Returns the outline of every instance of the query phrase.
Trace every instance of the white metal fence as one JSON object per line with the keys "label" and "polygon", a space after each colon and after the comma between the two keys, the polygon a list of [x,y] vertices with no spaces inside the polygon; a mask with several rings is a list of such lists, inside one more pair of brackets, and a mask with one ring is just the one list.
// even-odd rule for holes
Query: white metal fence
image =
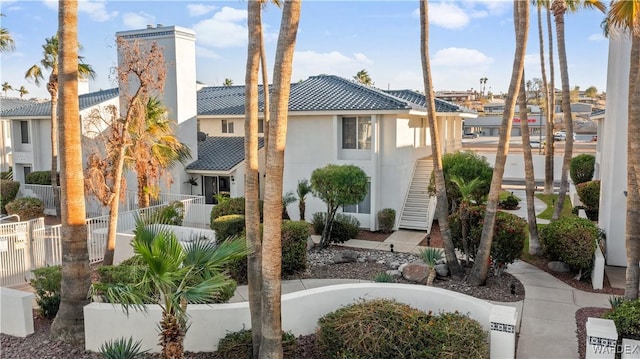
{"label": "white metal fence", "polygon": [[[45,226],[43,218],[28,221],[0,224],[0,286],[7,286],[21,284],[28,280],[33,269],[54,265],[60,265],[62,261],[62,246],[61,225]],[[169,194],[160,197],[165,201],[148,208],[124,211],[119,211],[117,226],[118,232],[135,228],[136,218],[148,216],[175,201],[183,202],[185,213],[184,218],[192,218],[193,222],[182,222],[186,225],[197,227],[202,227],[206,224],[197,222],[208,218],[208,213],[198,213],[212,209],[204,203],[204,197],[197,196],[173,195]],[[109,214],[87,219],[87,244],[90,263],[101,262],[104,258],[104,252],[108,234]],[[48,195],[45,189],[40,192],[44,199]],[[38,186],[49,187],[49,192],[53,198],[50,186]]]}

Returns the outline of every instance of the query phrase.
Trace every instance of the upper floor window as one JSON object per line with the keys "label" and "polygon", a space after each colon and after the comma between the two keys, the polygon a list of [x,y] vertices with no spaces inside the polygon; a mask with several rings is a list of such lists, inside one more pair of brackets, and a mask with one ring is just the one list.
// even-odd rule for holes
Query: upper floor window
{"label": "upper floor window", "polygon": [[342,149],[371,149],[371,135],[372,129],[370,117],[342,117]]}
{"label": "upper floor window", "polygon": [[258,133],[260,133],[264,134],[264,121],[263,119],[259,119],[258,122]]}
{"label": "upper floor window", "polygon": [[20,121],[21,137],[21,143],[26,144],[30,143],[29,136],[29,130],[28,121]]}
{"label": "upper floor window", "polygon": [[222,120],[222,133],[234,133],[234,125],[233,121],[229,120]]}

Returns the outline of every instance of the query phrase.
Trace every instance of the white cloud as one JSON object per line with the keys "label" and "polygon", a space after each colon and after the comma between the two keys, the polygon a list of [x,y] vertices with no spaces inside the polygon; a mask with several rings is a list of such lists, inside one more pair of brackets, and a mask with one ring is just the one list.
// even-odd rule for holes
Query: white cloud
{"label": "white cloud", "polygon": [[432,65],[450,67],[486,66],[492,63],[493,59],[489,57],[477,50],[462,48],[456,48],[452,47],[437,51],[432,60]]}
{"label": "white cloud", "polygon": [[127,13],[123,14],[123,22],[124,26],[130,29],[142,29],[146,28],[146,25],[155,23],[155,17],[149,14],[142,12],[136,13]]}
{"label": "white cloud", "polygon": [[588,40],[593,41],[605,41],[606,39],[606,38],[603,34],[599,33],[595,33],[588,36]]}
{"label": "white cloud", "polygon": [[200,46],[196,46],[196,56],[204,58],[217,59],[221,57],[218,54],[211,50]]}
{"label": "white cloud", "polygon": [[212,5],[196,4],[188,4],[187,7],[190,16],[195,17],[205,15],[216,9],[217,7]]}
{"label": "white cloud", "polygon": [[430,4],[429,13],[429,23],[448,29],[457,29],[465,27],[469,22],[469,15],[462,9],[454,3],[442,2]]}
{"label": "white cloud", "polygon": [[107,11],[105,1],[80,1],[78,4],[78,10],[79,12],[88,14],[90,19],[94,21],[101,22],[105,22],[110,20],[114,18],[118,15],[118,11]]}
{"label": "white cloud", "polygon": [[[321,74],[333,74],[347,78],[351,78],[356,72],[373,64],[372,60],[366,57],[366,55],[359,53],[355,54],[351,57],[343,54],[337,51],[326,53],[320,53],[313,51],[296,51],[294,57],[294,71],[293,78],[297,79],[299,78],[304,79],[310,76]],[[373,78],[376,74],[371,74]]]}
{"label": "white cloud", "polygon": [[245,24],[247,17],[247,11],[227,7],[223,7],[220,11],[214,14],[211,18],[201,21],[194,25],[193,29],[197,35],[197,42],[201,45],[215,47],[238,47],[246,45],[247,41],[247,29]]}
{"label": "white cloud", "polygon": [[58,10],[58,0],[44,0],[42,1],[45,6],[53,10]]}

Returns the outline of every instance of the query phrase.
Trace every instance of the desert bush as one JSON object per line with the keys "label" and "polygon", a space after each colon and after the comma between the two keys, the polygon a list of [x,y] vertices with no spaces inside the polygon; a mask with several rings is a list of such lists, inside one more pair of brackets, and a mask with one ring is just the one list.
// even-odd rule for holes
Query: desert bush
{"label": "desert bush", "polygon": [[165,206],[157,209],[157,214],[153,214],[163,219],[163,223],[169,225],[182,226],[183,221],[185,212],[184,208],[184,204],[180,201],[174,201]]}
{"label": "desert bush", "polygon": [[[241,215],[245,214],[245,197],[235,197],[233,198],[229,198],[222,202],[214,206],[211,212],[210,219],[211,225],[216,218],[223,216],[236,214]],[[262,223],[263,215],[263,201],[261,200],[259,202],[260,220]]]}
{"label": "desert bush", "polygon": [[502,208],[506,210],[512,210],[517,209],[518,205],[519,205],[520,199],[512,193],[508,193],[503,199],[502,195],[499,203]]}
{"label": "desert bush", "polygon": [[5,207],[8,203],[14,201],[18,193],[20,185],[20,182],[0,179],[0,213],[7,214]]}
{"label": "desert bush", "polygon": [[[520,257],[526,241],[528,234],[525,220],[513,214],[499,211],[496,216],[493,240],[492,239],[491,256],[492,262],[499,275],[500,270]],[[475,206],[469,208],[469,256],[473,259],[477,252],[480,242],[485,211],[485,206]],[[450,218],[450,228],[453,241],[456,248],[463,250],[462,239],[462,228],[458,213],[454,213]]]}
{"label": "desert bush", "polygon": [[132,336],[127,339],[123,338],[119,338],[115,340],[109,340],[101,345],[99,351],[103,359],[140,359],[145,358],[145,353],[150,350],[141,350],[141,342],[140,340],[133,342]]}
{"label": "desert bush", "polygon": [[44,205],[43,201],[37,198],[31,197],[22,197],[8,203],[5,207],[6,210],[9,215],[15,214],[19,216],[21,221],[44,217]]}
{"label": "desert bush", "polygon": [[640,340],[640,298],[632,301],[625,301],[620,304],[609,312],[604,315],[604,318],[614,320],[619,337],[620,338],[626,338],[636,340]]}
{"label": "desert bush", "polygon": [[[342,243],[357,236],[360,231],[360,222],[354,217],[341,213],[337,213],[333,222],[331,230],[331,243]],[[324,229],[325,223],[325,212],[317,212],[313,214],[313,220],[312,224],[315,234],[321,235]]]}
{"label": "desert bush", "polygon": [[52,266],[48,267],[43,267],[32,271],[34,278],[30,280],[30,284],[34,289],[39,312],[44,318],[53,319],[56,315],[60,306],[61,294],[61,283],[62,277],[61,266]]}
{"label": "desert bush", "polygon": [[318,342],[326,357],[339,358],[440,358],[444,356],[455,358],[488,357],[487,335],[478,323],[464,316],[452,313],[439,315],[433,315],[392,300],[378,299],[370,301],[362,301],[339,309],[320,318],[317,336]]}
{"label": "desert bush", "polygon": [[581,183],[575,186],[580,199],[583,205],[588,218],[593,221],[597,221],[599,213],[600,185],[600,180],[590,181]]}
{"label": "desert bush", "polygon": [[374,278],[374,282],[385,283],[390,283],[394,282],[394,277],[390,274],[386,272],[382,272],[377,274],[376,275]]}
{"label": "desert bush", "polygon": [[546,255],[552,260],[559,260],[566,263],[574,270],[590,271],[593,264],[593,259],[597,241],[600,239],[602,233],[593,222],[587,219],[575,217],[564,217],[550,223],[542,228],[539,234],[542,247]]}
{"label": "desert bush", "polygon": [[[25,178],[25,183],[28,184],[47,185],[51,185],[51,171],[36,171],[29,173]],[[58,180],[58,185],[59,183],[59,178]]]}
{"label": "desert bush", "polygon": [[380,229],[383,233],[391,233],[395,224],[396,212],[393,208],[384,208],[377,213],[378,224]]}
{"label": "desert bush", "polygon": [[[223,338],[219,340],[217,354],[216,358],[227,359],[253,359],[252,334],[251,328],[248,330],[244,329],[239,331],[229,333]],[[297,345],[296,338],[291,332],[282,332],[282,343],[284,355],[285,358],[293,357]]]}
{"label": "desert bush", "polygon": [[237,215],[227,215],[216,218],[212,223],[211,227],[216,233],[216,238],[223,240],[236,236],[241,235],[245,228],[245,215]]}
{"label": "desert bush", "polygon": [[593,177],[595,169],[595,156],[588,154],[581,154],[577,156],[572,158],[570,165],[570,176],[573,183],[577,185],[584,182],[591,181]]}
{"label": "desert bush", "polygon": [[[464,183],[469,183],[475,178],[479,178],[481,182],[475,189],[471,195],[473,201],[478,205],[483,204],[489,192],[493,169],[485,157],[470,151],[459,151],[457,152],[444,154],[442,160],[442,166],[447,192],[447,196],[450,207],[449,213],[453,213],[460,203],[462,196],[458,187],[452,181],[452,177],[459,177]],[[435,193],[435,179],[432,173],[430,180],[429,189],[429,193]]]}
{"label": "desert bush", "polygon": [[291,274],[305,270],[307,265],[307,252],[306,247],[310,232],[309,224],[304,221],[283,221],[282,226],[282,274]]}

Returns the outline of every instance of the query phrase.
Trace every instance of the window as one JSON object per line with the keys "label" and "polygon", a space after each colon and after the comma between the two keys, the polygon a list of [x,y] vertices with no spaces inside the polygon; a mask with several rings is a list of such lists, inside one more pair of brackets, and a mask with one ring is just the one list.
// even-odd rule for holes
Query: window
{"label": "window", "polygon": [[29,136],[29,132],[28,121],[20,121],[21,137],[21,143],[26,144],[30,143]]}
{"label": "window", "polygon": [[32,172],[31,170],[31,166],[24,166],[23,169],[24,180],[26,181],[26,179],[31,172]]}
{"label": "window", "polygon": [[367,184],[367,193],[364,199],[360,203],[353,205],[348,205],[343,207],[343,213],[348,213],[371,214],[371,199],[370,192],[371,186],[369,181]]}
{"label": "window", "polygon": [[229,120],[222,120],[222,133],[234,133],[234,125],[233,121]]}
{"label": "window", "polygon": [[264,134],[264,121],[263,119],[259,119],[258,122],[258,133],[260,133]]}
{"label": "window", "polygon": [[371,132],[372,130],[370,117],[342,117],[342,149],[357,149],[366,150],[371,148]]}

